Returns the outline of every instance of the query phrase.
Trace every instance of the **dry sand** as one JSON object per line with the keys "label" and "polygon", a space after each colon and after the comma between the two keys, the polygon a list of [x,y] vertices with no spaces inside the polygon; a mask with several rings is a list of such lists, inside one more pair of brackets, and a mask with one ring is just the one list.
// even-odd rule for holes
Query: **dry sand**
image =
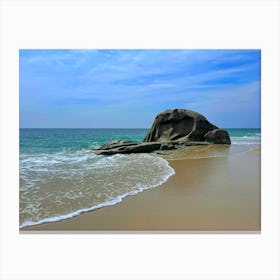
{"label": "dry sand", "polygon": [[181,152],[180,157],[169,161],[170,165],[175,169],[176,173],[167,182],[160,186],[126,198],[120,203],[113,206],[103,208],[63,221],[44,224],[23,229],[25,231],[50,231],[54,230],[81,231],[87,230],[94,231],[125,231],[129,230],[146,231],[155,231],[159,230],[170,231],[220,231],[231,230],[240,231],[245,230],[260,231],[260,154],[258,149],[244,153],[222,157],[187,159],[183,155],[189,156],[189,153]]}

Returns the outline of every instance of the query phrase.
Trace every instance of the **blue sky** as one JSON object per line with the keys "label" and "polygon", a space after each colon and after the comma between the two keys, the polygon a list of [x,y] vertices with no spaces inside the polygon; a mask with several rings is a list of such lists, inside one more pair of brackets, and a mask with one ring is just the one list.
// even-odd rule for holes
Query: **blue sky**
{"label": "blue sky", "polygon": [[19,54],[20,70],[20,127],[48,128],[77,128],[81,127],[96,128],[146,128],[150,127],[156,115],[167,109],[181,108],[193,110],[202,113],[211,122],[223,128],[260,127],[260,50],[20,50]]}

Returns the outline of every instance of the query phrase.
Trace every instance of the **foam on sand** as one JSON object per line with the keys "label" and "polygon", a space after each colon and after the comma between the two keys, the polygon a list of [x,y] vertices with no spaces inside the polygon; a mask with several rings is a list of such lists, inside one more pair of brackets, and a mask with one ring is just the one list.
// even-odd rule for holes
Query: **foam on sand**
{"label": "foam on sand", "polygon": [[[94,210],[102,207],[109,206],[119,203],[126,197],[160,185],[167,181],[169,177],[175,173],[174,169],[169,166],[168,162],[159,156],[146,154],[116,155],[111,157],[97,156],[91,153],[83,152],[73,159],[73,155],[63,153],[59,155],[57,154],[49,155],[49,158],[39,156],[30,161],[21,162],[21,173],[22,182],[20,190],[20,203],[21,221],[20,228],[45,223],[58,221],[74,217],[82,213]],[[61,159],[56,161],[53,159],[61,156]],[[47,172],[41,170],[43,165]],[[29,172],[24,172],[28,169]]]}

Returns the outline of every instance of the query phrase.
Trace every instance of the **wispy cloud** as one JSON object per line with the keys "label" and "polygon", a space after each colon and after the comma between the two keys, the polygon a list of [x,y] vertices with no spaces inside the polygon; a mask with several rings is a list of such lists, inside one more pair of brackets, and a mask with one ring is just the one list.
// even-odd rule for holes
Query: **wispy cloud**
{"label": "wispy cloud", "polygon": [[[181,107],[199,111],[213,118],[223,126],[259,126],[260,68],[260,51],[256,50],[20,50],[20,98],[21,126],[28,127],[52,126],[59,127],[70,127],[74,116],[79,115],[79,122],[75,122],[75,126],[88,127],[116,126],[120,127],[133,126],[133,119],[137,126],[148,127],[156,114],[162,110],[169,108]],[[239,118],[233,117],[234,111]],[[221,116],[227,123],[221,121]],[[220,120],[216,119],[219,115]]]}

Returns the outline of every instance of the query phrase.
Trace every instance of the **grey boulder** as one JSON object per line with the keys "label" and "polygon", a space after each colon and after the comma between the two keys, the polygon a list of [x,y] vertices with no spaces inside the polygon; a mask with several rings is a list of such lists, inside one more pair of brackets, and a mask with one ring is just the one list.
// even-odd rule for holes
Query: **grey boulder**
{"label": "grey boulder", "polygon": [[212,124],[202,115],[196,112],[190,110],[180,109],[175,109],[173,110],[167,110],[157,115],[153,123],[151,128],[145,137],[143,142],[162,142],[178,140],[191,141],[205,141],[204,135],[209,131],[219,128]]}
{"label": "grey boulder", "polygon": [[231,144],[231,141],[229,135],[227,131],[222,129],[216,129],[211,131],[210,131],[206,133],[204,137],[207,142],[215,144]]}

